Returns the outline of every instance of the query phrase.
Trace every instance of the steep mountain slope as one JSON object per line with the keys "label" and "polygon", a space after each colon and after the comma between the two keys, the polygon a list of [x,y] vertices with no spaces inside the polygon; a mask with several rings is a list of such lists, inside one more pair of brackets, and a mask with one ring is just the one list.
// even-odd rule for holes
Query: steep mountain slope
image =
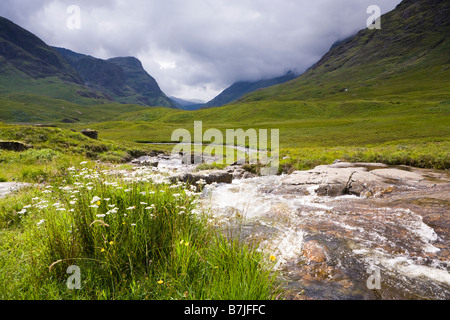
{"label": "steep mountain slope", "polygon": [[212,100],[207,103],[203,108],[219,107],[237,100],[247,94],[255,91],[260,89],[284,83],[294,79],[297,76],[292,72],[290,71],[284,75],[280,77],[251,82],[252,81],[245,81],[237,82],[232,85]]}
{"label": "steep mountain slope", "polygon": [[348,101],[361,99],[408,100],[426,100],[435,99],[439,101],[449,101],[450,72],[450,2],[435,0],[404,0],[396,9],[382,16],[380,30],[363,29],[354,36],[333,47],[325,56],[306,72],[295,80],[288,83],[255,92],[243,98],[240,102],[263,101],[285,101],[319,99]]}
{"label": "steep mountain slope", "polygon": [[67,81],[81,84],[82,82],[76,71],[58,54],[37,37],[24,29],[14,24],[10,21],[4,18],[0,17],[0,54],[2,61],[1,67],[3,71],[16,69],[34,78],[41,78],[51,76],[56,76]]}
{"label": "steep mountain slope", "polygon": [[107,60],[98,59],[91,56],[81,54],[62,48],[54,48],[77,70],[86,85],[107,95],[115,101],[123,103],[132,103],[141,105],[177,108],[177,105],[166,96],[161,90],[155,79],[148,74],[144,69],[140,61],[133,57],[124,57],[114,58]]}
{"label": "steep mountain slope", "polygon": [[0,17],[0,94],[11,93],[24,93],[48,95],[53,98],[58,98],[86,104],[92,103],[94,99],[96,103],[107,101],[107,97],[92,90],[84,86],[80,76],[60,54],[47,45],[40,39],[28,31],[15,24],[7,19]]}

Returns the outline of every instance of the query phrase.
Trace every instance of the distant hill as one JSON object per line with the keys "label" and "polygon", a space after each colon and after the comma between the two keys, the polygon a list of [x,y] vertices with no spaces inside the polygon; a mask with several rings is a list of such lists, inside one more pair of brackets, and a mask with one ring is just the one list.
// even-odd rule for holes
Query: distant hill
{"label": "distant hill", "polygon": [[205,102],[201,100],[195,99],[190,101],[171,96],[170,99],[176,103],[181,109],[190,111],[197,110],[204,106],[205,104]]}
{"label": "distant hill", "polygon": [[270,79],[266,79],[257,81],[245,81],[237,82],[232,85],[226,89],[220,94],[212,100],[205,104],[202,108],[219,107],[236,101],[245,95],[260,89],[265,88],[279,84],[287,82],[296,78],[296,74],[290,71],[284,75],[280,77]]}
{"label": "distant hill", "polygon": [[363,99],[406,100],[422,99],[428,101],[432,99],[445,102],[448,97],[450,82],[450,1],[426,0],[404,0],[392,11],[381,17],[381,29],[363,29],[354,36],[335,43],[328,53],[321,58],[317,63],[296,79],[290,82],[251,93],[239,102],[270,101],[283,101],[328,100],[345,101]]}
{"label": "distant hill", "polygon": [[115,101],[123,103],[131,103],[150,106],[158,106],[174,108],[179,107],[163,93],[154,78],[149,75],[144,69],[140,61],[133,57],[121,57],[104,60],[74,52],[70,50],[62,48],[54,48],[63,56],[80,75],[86,85],[105,94]]}

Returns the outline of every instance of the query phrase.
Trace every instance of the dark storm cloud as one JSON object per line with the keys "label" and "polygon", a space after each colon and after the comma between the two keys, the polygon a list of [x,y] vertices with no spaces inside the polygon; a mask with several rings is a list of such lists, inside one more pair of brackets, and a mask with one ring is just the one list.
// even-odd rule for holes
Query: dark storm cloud
{"label": "dark storm cloud", "polygon": [[[302,72],[318,60],[335,41],[351,35],[365,27],[367,19],[370,15],[366,13],[368,5],[378,5],[383,13],[392,10],[401,0],[183,0],[96,0],[37,0],[33,1],[19,0],[3,0],[0,4],[0,15],[8,18],[39,36],[50,45],[61,46],[79,52],[103,58],[118,56],[136,56],[142,61],[147,71],[156,79],[167,94],[188,98],[210,99],[232,83],[241,80],[252,80],[280,75],[287,70]],[[67,11],[68,5],[77,5],[81,10],[81,27],[78,31],[67,28],[66,23],[69,16]]]}

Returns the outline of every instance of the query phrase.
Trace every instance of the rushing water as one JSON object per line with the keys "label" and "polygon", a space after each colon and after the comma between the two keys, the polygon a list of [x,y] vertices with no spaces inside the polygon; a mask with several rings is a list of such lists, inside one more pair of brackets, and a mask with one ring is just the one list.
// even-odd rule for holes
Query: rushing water
{"label": "rushing water", "polygon": [[[449,215],[450,193],[448,173],[444,173],[447,183],[431,188],[400,185],[397,191],[378,197],[360,197],[347,195],[336,197],[317,196],[316,192],[317,186],[309,186],[305,193],[299,193],[285,187],[282,182],[287,176],[270,176],[236,180],[231,183],[205,186],[202,203],[205,209],[210,210],[218,224],[239,233],[243,240],[260,242],[260,249],[276,257],[276,267],[282,272],[289,299],[450,299],[450,219]],[[160,161],[159,167],[181,171],[190,171],[195,167],[182,165],[181,156]],[[402,166],[402,170],[412,170]]]}
{"label": "rushing water", "polygon": [[[450,266],[448,250],[448,225],[443,226],[441,236],[424,221],[421,215],[410,209],[412,204],[415,210],[432,212],[447,220],[448,201],[439,204],[440,195],[434,195],[434,201],[425,201],[425,206],[418,200],[429,199],[430,195],[422,190],[407,190],[395,198],[370,199],[353,196],[329,197],[316,196],[315,187],[310,187],[307,195],[300,195],[284,190],[281,175],[233,181],[230,185],[208,186],[205,190],[204,203],[224,226],[228,225],[239,229],[243,237],[260,241],[262,249],[277,258],[277,266],[283,273],[292,299],[450,299]],[[313,244],[319,258],[305,255],[305,244]]]}

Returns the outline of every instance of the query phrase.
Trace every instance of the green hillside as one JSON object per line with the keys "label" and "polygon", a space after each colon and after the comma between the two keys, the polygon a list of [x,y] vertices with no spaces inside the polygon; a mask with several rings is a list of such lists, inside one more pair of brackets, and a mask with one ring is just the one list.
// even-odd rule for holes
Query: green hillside
{"label": "green hillside", "polygon": [[216,97],[212,100],[207,103],[203,108],[218,107],[235,101],[247,94],[263,88],[265,88],[284,83],[296,78],[296,74],[290,71],[282,76],[275,78],[256,81],[243,81],[237,82],[232,85],[226,89]]}
{"label": "green hillside", "polygon": [[[224,130],[228,128],[269,128],[280,129],[280,144],[286,154],[294,158],[292,165],[301,168],[320,163],[330,162],[339,157],[351,160],[378,161],[394,164],[408,164],[420,166],[450,168],[450,86],[449,3],[429,0],[421,1],[405,0],[392,12],[382,16],[382,30],[362,30],[356,35],[333,47],[320,61],[301,76],[287,83],[261,90],[248,95],[233,105],[191,112],[159,110],[147,110],[125,114],[119,117],[121,123],[98,124],[97,128],[112,139],[151,141],[169,141],[173,130],[179,128],[192,129],[194,121],[202,120],[204,129],[213,127]],[[126,131],[117,129],[127,127]]]}
{"label": "green hillside", "polygon": [[[301,76],[289,82],[249,94],[233,105],[190,112],[165,108],[145,108],[134,105],[95,104],[95,108],[87,110],[77,104],[61,104],[60,100],[39,100],[32,96],[12,94],[3,97],[0,103],[1,112],[0,120],[7,122],[53,122],[64,128],[77,130],[85,128],[88,121],[91,128],[98,130],[104,139],[128,142],[170,142],[173,130],[181,128],[193,130],[194,121],[203,121],[203,129],[217,128],[223,131],[230,128],[279,129],[283,161],[283,170],[291,168],[303,169],[319,164],[330,163],[339,158],[351,161],[367,161],[450,169],[450,50],[449,39],[450,32],[449,3],[444,1],[422,0],[405,0],[394,10],[382,16],[382,30],[362,30],[354,36],[335,45],[320,61]],[[73,123],[60,123],[65,118],[71,119]],[[70,90],[62,86],[59,90]]]}
{"label": "green hillside", "polygon": [[12,93],[37,94],[46,96],[51,98],[62,99],[81,104],[103,103],[109,100],[106,96],[84,86],[81,78],[75,69],[74,70],[63,57],[33,34],[10,21],[4,18],[0,17],[0,95]]}
{"label": "green hillside", "polygon": [[344,101],[380,99],[387,101],[433,101],[445,103],[449,101],[450,77],[450,3],[446,1],[422,0],[405,0],[394,10],[382,16],[382,28],[378,30],[363,29],[355,36],[348,39],[332,49],[317,63],[301,76],[289,83],[273,87],[250,94],[242,99],[243,102],[275,100],[279,101],[306,100],[322,100]]}
{"label": "green hillside", "polygon": [[63,122],[66,123],[85,123],[103,121],[110,121],[115,119],[124,112],[139,111],[147,109],[147,107],[136,105],[123,104],[115,103],[91,105],[82,105],[66,101],[68,100],[50,98],[36,94],[25,94],[18,93],[14,94],[0,95],[0,122],[11,123],[37,123],[50,124]]}
{"label": "green hillside", "polygon": [[67,60],[80,75],[85,84],[89,87],[105,94],[116,102],[137,104],[149,106],[158,106],[174,108],[178,108],[176,104],[165,95],[161,90],[155,79],[147,73],[138,59],[131,57],[121,57],[104,60],[81,54],[62,48],[53,48],[57,51]]}

